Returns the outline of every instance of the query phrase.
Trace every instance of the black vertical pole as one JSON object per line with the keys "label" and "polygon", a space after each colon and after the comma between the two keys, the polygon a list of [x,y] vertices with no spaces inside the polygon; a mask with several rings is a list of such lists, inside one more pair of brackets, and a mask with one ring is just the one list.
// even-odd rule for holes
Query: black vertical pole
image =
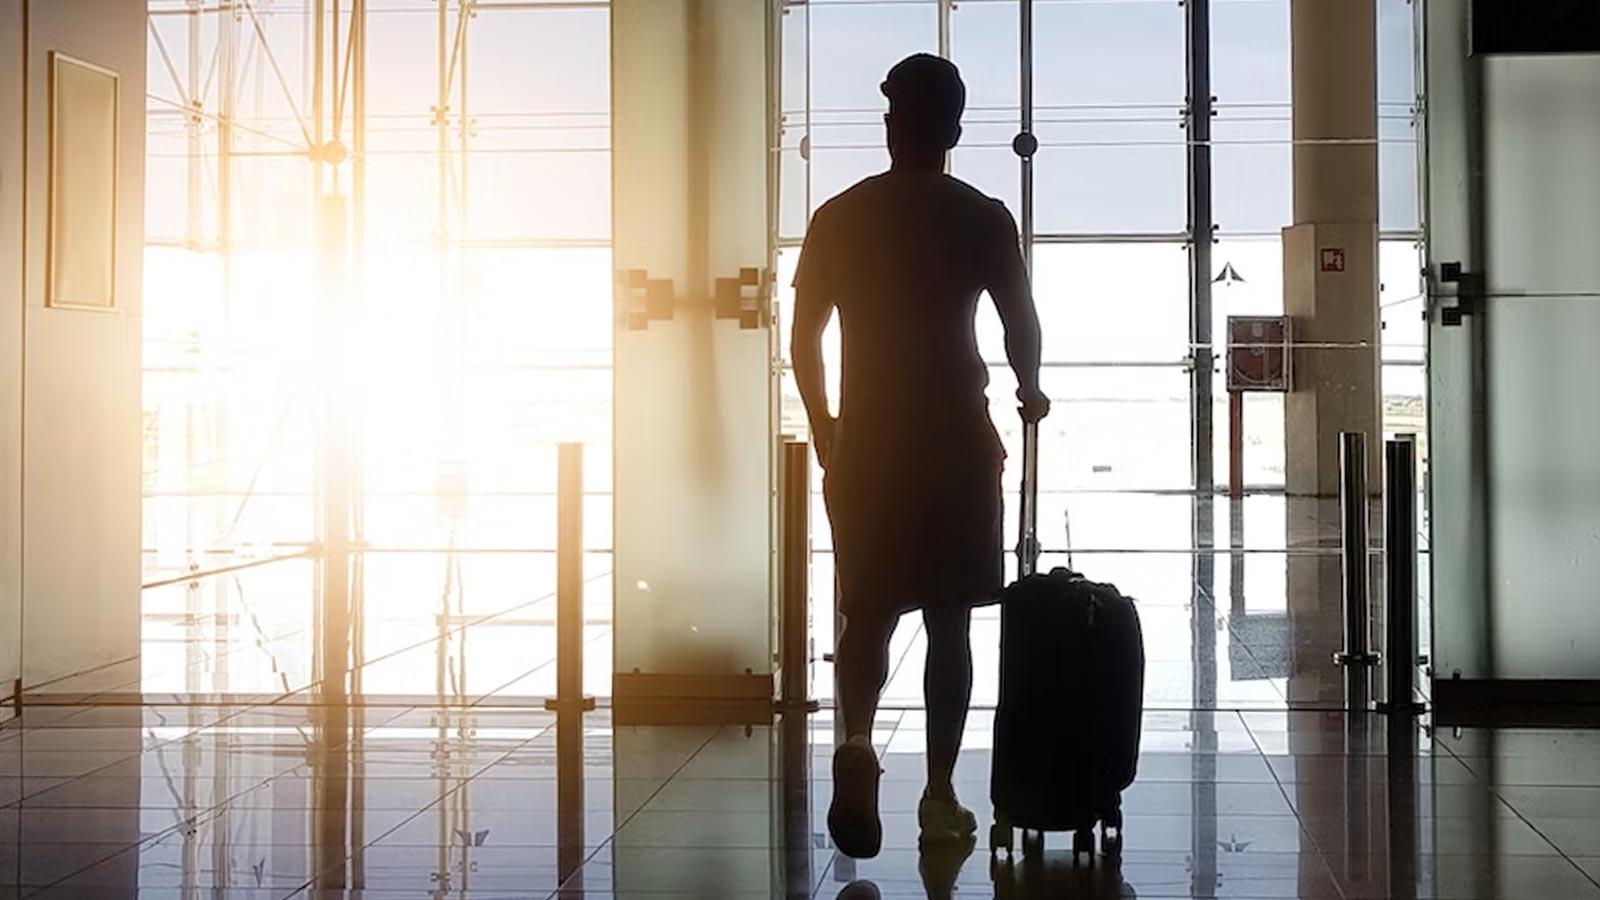
{"label": "black vertical pole", "polygon": [[[1194,650],[1191,687],[1197,706],[1215,698],[1219,661],[1216,656],[1215,557],[1214,459],[1213,452],[1212,250],[1213,214],[1210,138],[1213,103],[1210,64],[1210,0],[1186,0],[1186,102],[1183,126],[1187,134],[1187,188],[1190,272],[1191,418],[1192,481],[1196,493],[1192,526],[1196,555],[1196,590],[1191,608],[1191,639]],[[1217,808],[1216,756],[1202,751],[1193,755],[1191,802],[1197,816],[1192,845],[1191,885],[1196,892],[1215,890],[1218,868],[1218,846],[1214,814]],[[1191,715],[1198,749],[1215,749],[1215,716],[1210,712],[1197,712]],[[1242,572],[1235,572],[1235,585],[1242,584]]]}
{"label": "black vertical pole", "polygon": [[1366,710],[1370,700],[1370,669],[1378,663],[1379,657],[1371,651],[1370,626],[1371,621],[1366,436],[1360,432],[1343,432],[1340,436],[1340,502],[1344,635],[1344,651],[1334,654],[1334,661],[1346,669],[1346,706],[1352,710]]}
{"label": "black vertical pole", "polygon": [[1417,501],[1415,442],[1412,435],[1399,435],[1385,445],[1384,545],[1386,605],[1385,616],[1387,636],[1385,659],[1387,687],[1386,698],[1380,709],[1391,714],[1406,715],[1421,712],[1423,708],[1415,699],[1415,679],[1417,663],[1416,571]]}
{"label": "black vertical pole", "polygon": [[1211,141],[1214,110],[1210,66],[1210,0],[1187,0],[1187,117],[1184,123],[1188,136],[1188,198],[1190,242],[1191,337],[1193,365],[1191,392],[1193,423],[1192,446],[1194,487],[1199,492],[1210,493],[1214,488],[1213,372],[1214,368],[1212,290],[1214,218]]}

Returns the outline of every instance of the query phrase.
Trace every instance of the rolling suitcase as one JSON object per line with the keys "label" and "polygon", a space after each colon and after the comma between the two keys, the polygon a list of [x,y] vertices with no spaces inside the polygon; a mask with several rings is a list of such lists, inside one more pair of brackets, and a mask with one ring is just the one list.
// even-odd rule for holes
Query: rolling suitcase
{"label": "rolling suitcase", "polygon": [[994,731],[991,796],[995,812],[990,851],[1011,850],[1015,829],[1021,829],[1024,855],[1038,856],[1046,831],[1072,831],[1074,860],[1085,851],[1094,856],[1094,826],[1101,825],[1101,850],[1109,856],[1120,852],[1122,841],[1121,791],[1134,780],[1140,740],[1145,660],[1141,627],[1135,605],[1112,585],[1093,582],[1066,568],[1037,574],[1037,425],[1025,425],[1018,581],[1003,592],[1001,603],[1001,671]]}

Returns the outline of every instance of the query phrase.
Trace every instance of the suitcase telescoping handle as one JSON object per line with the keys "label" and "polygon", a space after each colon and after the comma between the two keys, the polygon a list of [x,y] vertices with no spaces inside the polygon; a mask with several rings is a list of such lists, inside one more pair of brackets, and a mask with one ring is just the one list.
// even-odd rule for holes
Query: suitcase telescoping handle
{"label": "suitcase telescoping handle", "polygon": [[1020,511],[1018,557],[1019,577],[1027,577],[1036,573],[1040,549],[1038,534],[1038,423],[1024,420],[1023,429],[1022,472],[1019,507]]}

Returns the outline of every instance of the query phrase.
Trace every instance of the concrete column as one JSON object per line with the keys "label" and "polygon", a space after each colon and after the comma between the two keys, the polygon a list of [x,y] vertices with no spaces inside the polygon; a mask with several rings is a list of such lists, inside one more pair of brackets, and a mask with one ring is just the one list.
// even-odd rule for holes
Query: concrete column
{"label": "concrete column", "polygon": [[[1292,318],[1295,342],[1303,345],[1294,356],[1294,388],[1286,400],[1286,483],[1291,495],[1335,496],[1338,484],[1338,434],[1348,430],[1367,432],[1370,446],[1377,446],[1381,436],[1379,389],[1377,103],[1375,46],[1376,0],[1292,0],[1292,59],[1294,224],[1283,232],[1285,312]],[[1369,485],[1380,486],[1376,453],[1370,455]]]}

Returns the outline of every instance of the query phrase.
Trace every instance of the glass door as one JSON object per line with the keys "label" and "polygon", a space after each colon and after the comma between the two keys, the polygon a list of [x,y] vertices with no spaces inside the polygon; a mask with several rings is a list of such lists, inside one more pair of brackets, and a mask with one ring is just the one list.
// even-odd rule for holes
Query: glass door
{"label": "glass door", "polygon": [[1468,51],[1468,0],[1436,0],[1427,6],[1427,132],[1429,340],[1435,697],[1442,707],[1454,699],[1471,700],[1473,687],[1528,681],[1568,683],[1600,680],[1600,608],[1594,587],[1600,577],[1600,471],[1600,419],[1592,395],[1600,370],[1592,336],[1600,332],[1600,264],[1591,238],[1600,224],[1600,176],[1591,163],[1600,138],[1600,58],[1582,55],[1471,56]]}

